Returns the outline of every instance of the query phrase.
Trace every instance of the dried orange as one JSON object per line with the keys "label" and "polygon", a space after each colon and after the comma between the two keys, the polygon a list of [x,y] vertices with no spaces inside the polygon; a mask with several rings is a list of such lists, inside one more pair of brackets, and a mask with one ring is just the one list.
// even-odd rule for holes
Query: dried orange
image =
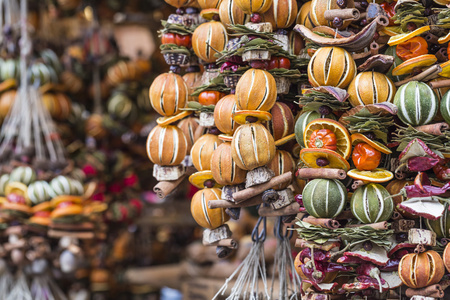
{"label": "dried orange", "polygon": [[336,144],[337,148],[336,152],[340,155],[346,160],[350,157],[351,151],[351,143],[350,136],[346,128],[340,123],[334,120],[324,118],[314,120],[307,125],[304,131],[303,136],[304,144],[307,145],[310,140],[310,138],[314,131],[320,129],[329,129],[335,134],[336,138]]}
{"label": "dried orange", "polygon": [[250,117],[255,118],[262,122],[266,121],[270,121],[272,119],[272,115],[269,112],[256,110],[237,110],[233,115],[232,117],[235,122],[242,125],[247,123],[247,117]]}
{"label": "dried orange", "polygon": [[393,177],[393,173],[384,169],[376,169],[369,171],[361,171],[357,169],[353,169],[349,171],[348,170],[347,175],[350,177],[354,179],[361,180],[365,182],[383,183],[389,181],[394,178]]}
{"label": "dried orange", "polygon": [[385,154],[391,154],[392,152],[391,150],[384,145],[379,142],[375,141],[370,139],[364,135],[360,133],[356,133],[351,135],[351,140],[352,144],[355,144],[363,142],[368,144],[377,150]]}
{"label": "dried orange", "polygon": [[196,172],[189,177],[189,182],[196,187],[201,189],[205,188],[205,183],[208,181],[212,181],[214,184],[213,188],[221,188],[222,186],[215,182],[214,178],[212,174],[211,170],[206,170],[204,171]]}
{"label": "dried orange", "polygon": [[346,159],[345,159],[340,155],[336,152],[331,150],[326,149],[312,148],[305,148],[300,151],[300,158],[308,167],[315,168],[331,168],[342,169],[346,171],[350,170],[350,166]]}
{"label": "dried orange", "polygon": [[389,39],[388,44],[389,46],[393,46],[404,42],[412,38],[430,30],[430,26],[423,26],[411,32],[403,34],[400,34],[393,36]]}
{"label": "dried orange", "polygon": [[193,113],[193,111],[184,111],[176,115],[167,117],[161,117],[156,120],[157,124],[161,126],[166,126],[178,121]]}
{"label": "dried orange", "polygon": [[402,63],[396,67],[392,70],[392,74],[393,76],[397,76],[409,74],[416,68],[421,68],[430,66],[434,64],[437,60],[436,56],[432,54],[425,54],[407,60]]}
{"label": "dried orange", "polygon": [[440,66],[442,69],[442,71],[437,75],[441,75],[440,76],[449,78],[450,76],[450,61],[446,61],[448,62],[443,62],[445,63],[440,64]]}

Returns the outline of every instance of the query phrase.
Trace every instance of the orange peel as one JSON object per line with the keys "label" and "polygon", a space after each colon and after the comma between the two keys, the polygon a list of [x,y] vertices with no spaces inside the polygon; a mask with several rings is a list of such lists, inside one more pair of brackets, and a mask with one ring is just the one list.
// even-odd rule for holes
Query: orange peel
{"label": "orange peel", "polygon": [[[312,148],[305,148],[300,151],[300,158],[308,167],[315,168],[333,168],[342,169],[348,171],[350,168],[349,162],[336,152],[331,150],[326,149]],[[321,166],[317,165],[317,159],[322,158],[328,160],[329,164],[325,166]]]}
{"label": "orange peel", "polygon": [[370,139],[364,135],[360,133],[354,133],[356,134],[352,134],[351,137],[352,145],[362,142],[366,143],[373,147],[375,149],[385,154],[391,154],[392,152],[389,148],[379,142],[375,141]]}
{"label": "orange peel", "polygon": [[387,170],[378,168],[370,171],[361,171],[357,169],[348,170],[347,175],[350,177],[357,180],[361,180],[365,182],[381,183],[389,181],[394,177],[393,173]]}

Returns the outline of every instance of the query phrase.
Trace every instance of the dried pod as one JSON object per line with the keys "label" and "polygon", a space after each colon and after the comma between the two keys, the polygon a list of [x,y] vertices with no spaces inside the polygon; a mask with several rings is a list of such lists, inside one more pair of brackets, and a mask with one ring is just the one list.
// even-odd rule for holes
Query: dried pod
{"label": "dried pod", "polygon": [[208,206],[208,202],[212,200],[221,200],[221,190],[217,188],[206,188],[201,190],[194,194],[191,201],[191,213],[195,221],[201,226],[205,228],[214,229],[222,225],[229,220],[229,216],[225,213],[225,209],[223,208],[210,209]]}
{"label": "dried pod", "polygon": [[224,50],[228,41],[227,30],[221,22],[213,21],[209,21],[211,22],[204,23],[197,27],[194,32],[192,38],[192,46],[195,53],[198,57],[207,63],[213,63],[217,60],[216,53]]}
{"label": "dried pod", "polygon": [[258,69],[249,69],[241,77],[236,87],[236,102],[238,110],[253,110],[268,111],[272,108],[276,101],[277,94],[276,83],[274,77],[269,72]]}
{"label": "dried pod", "polygon": [[231,94],[224,97],[215,105],[214,114],[214,121],[217,128],[222,132],[226,134],[232,135],[237,128],[238,128],[239,124],[234,121],[232,117],[235,112],[236,112],[237,108],[234,94]]}
{"label": "dried pod", "polygon": [[270,112],[272,116],[271,120],[267,122],[267,127],[269,131],[272,135],[275,141],[279,140],[293,133],[294,133],[294,117],[290,108],[285,104],[280,102],[276,102]]}
{"label": "dried pod", "polygon": [[222,142],[217,135],[207,134],[200,137],[193,145],[190,153],[192,161],[194,166],[198,171],[211,170],[211,158],[213,153]]}
{"label": "dried pod", "polygon": [[231,143],[226,142],[221,144],[214,152],[211,158],[211,169],[212,175],[217,183],[221,185],[236,185],[245,182],[246,178],[246,171],[241,169],[237,166],[235,161],[232,156]]}
{"label": "dried pod", "polygon": [[149,158],[153,163],[164,166],[171,166],[178,165],[182,162],[186,155],[187,144],[187,140],[182,130],[176,126],[171,125],[163,127],[158,125],[149,133],[147,141],[147,153]]}
{"label": "dried pod", "polygon": [[384,102],[392,102],[396,92],[396,88],[393,82],[386,75],[376,72],[361,72],[353,79],[348,88],[349,97],[349,101],[352,106],[365,105],[370,104],[374,104]]}
{"label": "dried pod", "polygon": [[149,95],[152,106],[156,112],[164,116],[173,116],[180,112],[180,108],[184,108],[188,99],[188,88],[182,77],[173,73],[163,73],[154,80],[150,88]]}
{"label": "dried pod", "polygon": [[232,156],[236,163],[241,169],[250,170],[263,166],[270,162],[274,158],[275,152],[275,144],[273,138],[265,127],[260,123],[252,123],[250,124],[246,124],[239,127],[234,134],[232,142]]}
{"label": "dried pod", "polygon": [[270,22],[274,30],[280,29],[284,29],[290,27],[295,21],[298,8],[296,0],[273,0],[269,10],[264,13],[263,17],[265,22]]}
{"label": "dried pod", "polygon": [[[276,150],[275,157],[269,162],[267,166],[275,173],[275,176],[278,176],[282,174],[286,173],[290,171],[293,175],[294,174],[296,165],[294,160],[290,154],[289,152],[281,150]],[[288,187],[291,183],[290,181],[285,183],[274,187],[273,188],[277,190],[282,190]]]}
{"label": "dried pod", "polygon": [[231,25],[244,25],[249,18],[249,16],[244,13],[236,4],[236,0],[223,0],[220,5],[219,10],[220,19],[223,24],[224,24],[226,28]]}
{"label": "dried pod", "polygon": [[443,277],[445,272],[444,263],[440,255],[436,251],[430,250],[425,252],[416,254],[417,253],[410,253],[403,256],[398,267],[399,276],[404,284],[411,288],[418,289],[438,283]]}

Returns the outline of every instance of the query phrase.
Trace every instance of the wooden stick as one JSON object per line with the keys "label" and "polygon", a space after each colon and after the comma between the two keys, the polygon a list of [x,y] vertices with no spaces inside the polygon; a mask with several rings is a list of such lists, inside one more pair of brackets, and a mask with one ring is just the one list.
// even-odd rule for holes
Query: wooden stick
{"label": "wooden stick", "polygon": [[[431,77],[435,76],[439,73],[442,72],[442,68],[438,65],[433,65],[433,66],[429,68],[415,76],[399,81],[395,83],[395,86],[398,87],[402,85],[411,81],[426,81],[423,79],[427,79]],[[430,87],[434,88],[431,84],[433,83],[430,83]],[[436,82],[440,82],[442,81],[438,81]],[[430,80],[434,78],[429,79]],[[445,81],[447,80],[442,80]]]}
{"label": "wooden stick", "polygon": [[350,228],[354,228],[366,226],[372,227],[373,229],[380,230],[387,230],[389,226],[388,222],[384,221],[385,222],[381,222],[369,224],[355,224],[347,225],[344,227]]}
{"label": "wooden stick", "polygon": [[287,206],[277,210],[273,210],[272,208],[268,207],[260,207],[258,211],[259,216],[268,217],[282,216],[289,215],[298,215],[300,206],[297,202],[293,202],[293,203]]}
{"label": "wooden stick", "polygon": [[301,220],[310,224],[324,228],[332,229],[336,229],[340,227],[340,223],[336,220],[324,218],[317,218],[310,216],[306,217]]}
{"label": "wooden stick", "polygon": [[208,202],[208,206],[210,209],[219,208],[231,208],[248,207],[258,205],[262,203],[262,199],[259,195],[242,202],[238,204],[225,200],[211,200]]}
{"label": "wooden stick", "polygon": [[232,196],[236,204],[247,200],[248,199],[258,195],[269,189],[273,188],[273,187],[278,185],[283,184],[292,180],[292,172],[288,172],[275,177],[274,177],[268,182],[254,186],[248,188],[234,193],[233,194]]}
{"label": "wooden stick", "polygon": [[360,13],[357,9],[353,8],[349,8],[345,9],[336,9],[326,10],[324,14],[324,18],[330,21],[331,21],[336,17],[345,20],[356,20],[360,19]]}
{"label": "wooden stick", "polygon": [[439,136],[444,134],[444,131],[450,128],[449,124],[448,124],[444,122],[440,122],[440,123],[426,125],[419,126],[414,128],[417,130],[426,133]]}
{"label": "wooden stick", "polygon": [[191,175],[195,172],[195,168],[191,167],[189,167],[188,169],[187,167],[185,174],[180,177],[179,179],[172,181],[162,181],[155,185],[153,189],[153,191],[157,194],[158,198],[163,199],[179,186],[183,180]]}
{"label": "wooden stick", "polygon": [[324,168],[300,168],[296,173],[296,177],[300,179],[314,179],[319,178],[334,179],[338,179],[342,180],[346,178],[347,174],[344,170],[340,169]]}
{"label": "wooden stick", "polygon": [[431,88],[434,89],[446,87],[450,87],[450,79],[445,79],[447,80],[442,80],[431,82],[428,83]]}

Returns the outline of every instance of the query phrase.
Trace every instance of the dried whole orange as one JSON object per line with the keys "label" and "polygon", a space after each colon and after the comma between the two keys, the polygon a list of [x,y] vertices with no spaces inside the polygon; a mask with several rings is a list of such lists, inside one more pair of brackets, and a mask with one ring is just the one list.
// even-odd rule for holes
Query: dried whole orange
{"label": "dried whole orange", "polygon": [[397,45],[396,49],[396,53],[398,57],[405,61],[411,58],[412,58],[429,53],[428,52],[428,46],[427,42],[423,37],[417,36]]}
{"label": "dried whole orange", "polygon": [[355,147],[352,154],[352,160],[356,168],[361,171],[368,171],[373,170],[377,168],[380,162],[381,158],[381,152],[375,149],[367,143],[358,143]]}

